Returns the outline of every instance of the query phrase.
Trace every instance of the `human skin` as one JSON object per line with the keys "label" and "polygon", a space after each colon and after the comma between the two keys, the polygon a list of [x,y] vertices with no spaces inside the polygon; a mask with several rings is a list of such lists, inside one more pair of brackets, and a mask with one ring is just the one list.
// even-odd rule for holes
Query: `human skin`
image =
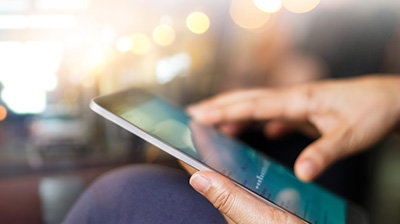
{"label": "human skin", "polygon": [[[395,75],[389,76],[376,76],[372,75],[360,78],[337,80],[330,80],[285,88],[275,89],[260,89],[242,90],[223,94],[201,102],[189,108],[188,113],[199,122],[210,125],[218,125],[222,131],[228,134],[234,134],[240,131],[243,123],[250,121],[266,122],[264,129],[267,136],[277,137],[295,128],[318,137],[314,142],[304,149],[297,159],[294,168],[296,174],[299,179],[306,182],[311,181],[315,178],[334,162],[343,158],[360,152],[371,146],[388,134],[400,128],[400,77]],[[226,178],[215,173],[202,171],[194,173],[190,181],[191,185],[208,199],[231,221],[235,223],[301,223],[301,221],[287,213],[280,211],[265,204],[238,187]]]}

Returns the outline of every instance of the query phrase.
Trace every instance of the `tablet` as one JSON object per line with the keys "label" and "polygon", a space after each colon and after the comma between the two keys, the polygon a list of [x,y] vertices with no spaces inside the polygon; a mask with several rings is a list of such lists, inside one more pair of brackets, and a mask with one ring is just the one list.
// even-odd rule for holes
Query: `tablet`
{"label": "tablet", "polygon": [[239,141],[224,135],[212,127],[202,125],[195,122],[183,111],[166,100],[141,89],[131,89],[124,91],[93,99],[90,104],[91,108],[100,115],[161,149],[198,170],[205,170],[219,173],[231,179],[235,184],[249,192],[259,199],[272,206],[290,213],[298,217],[306,223],[319,224],[359,224],[368,223],[365,213],[358,207],[344,199],[315,184],[302,182],[296,178],[292,170],[280,164],[267,156]]}

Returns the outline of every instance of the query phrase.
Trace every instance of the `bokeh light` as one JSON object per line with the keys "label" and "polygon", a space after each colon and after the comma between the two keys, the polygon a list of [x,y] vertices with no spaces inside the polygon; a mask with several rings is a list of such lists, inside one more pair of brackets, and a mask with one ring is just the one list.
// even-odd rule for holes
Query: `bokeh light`
{"label": "bokeh light", "polygon": [[[18,114],[35,114],[42,113],[46,109],[47,99],[47,95],[45,91],[38,91],[40,90],[26,88],[27,86],[21,87],[18,89],[13,86],[9,87],[6,86],[2,92],[2,98],[6,103],[9,108],[14,112]],[[21,89],[25,90],[26,94],[21,94]]]}
{"label": "bokeh light", "polygon": [[52,15],[48,14],[45,15],[40,14],[36,15],[0,15],[0,29],[28,29],[26,28],[35,29],[58,28],[71,28],[77,26],[78,21],[75,15],[65,14],[56,14]]}
{"label": "bokeh light", "polygon": [[265,12],[272,13],[276,12],[281,8],[282,4],[281,0],[254,0],[256,7]]}
{"label": "bokeh light", "polygon": [[256,6],[253,1],[243,0],[233,0],[231,4],[230,11],[231,16],[235,23],[239,26],[246,29],[257,29],[261,27],[267,23],[270,17],[270,15],[259,10]]}
{"label": "bokeh light", "polygon": [[198,34],[202,34],[206,32],[209,28],[210,26],[210,20],[209,18],[205,13],[201,12],[194,12],[188,15],[186,22],[187,26],[193,33]]}
{"label": "bokeh light", "polygon": [[157,82],[161,84],[164,84],[172,80],[176,77],[181,76],[188,73],[190,69],[192,64],[192,60],[191,56],[187,53],[180,53],[172,56],[161,59],[157,62],[156,68]]}
{"label": "bokeh light", "polygon": [[122,37],[120,37],[117,42],[116,46],[118,51],[122,53],[130,51],[132,47],[133,43],[132,44],[132,39],[130,37],[124,36]]}
{"label": "bokeh light", "polygon": [[[58,87],[58,77],[57,73],[60,66],[64,49],[63,44],[59,42],[43,41],[31,41],[26,43],[18,42],[0,42],[0,60],[4,63],[0,67],[0,81],[4,88],[1,95],[2,99],[10,110],[18,114],[34,114],[43,112],[45,110],[47,101],[47,93],[53,91]],[[22,89],[25,94],[20,94]]]}
{"label": "bokeh light", "polygon": [[94,44],[92,48],[91,49],[87,51],[87,53],[83,59],[82,62],[83,67],[86,71],[94,73],[97,72],[102,72],[103,69],[107,60],[106,57],[108,49],[106,45],[104,44]]}
{"label": "bokeh light", "polygon": [[175,38],[175,32],[174,30],[171,26],[167,25],[158,25],[153,31],[153,39],[155,42],[156,43],[161,46],[168,46],[170,45],[174,42]]}
{"label": "bokeh light", "polygon": [[7,110],[4,106],[0,105],[0,121],[2,121],[6,119],[7,115]]}
{"label": "bokeh light", "polygon": [[136,33],[131,36],[132,42],[132,46],[131,50],[134,54],[141,55],[142,55],[148,52],[150,48],[151,44],[150,39],[149,37],[142,33]]}
{"label": "bokeh light", "polygon": [[295,13],[305,13],[310,11],[317,7],[320,2],[320,0],[282,0],[282,3],[285,8],[289,11]]}

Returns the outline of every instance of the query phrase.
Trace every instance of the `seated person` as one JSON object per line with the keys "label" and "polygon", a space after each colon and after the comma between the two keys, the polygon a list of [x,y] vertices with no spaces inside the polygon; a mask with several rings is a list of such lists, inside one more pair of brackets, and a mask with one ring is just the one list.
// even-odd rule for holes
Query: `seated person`
{"label": "seated person", "polygon": [[[317,140],[304,149],[297,159],[294,168],[297,177],[304,182],[312,181],[333,163],[345,157],[361,152],[395,130],[400,130],[400,76],[377,76],[373,75],[368,77],[339,80],[335,81],[331,80],[276,89],[255,89],[226,93],[188,108],[188,112],[199,122],[210,125],[218,124],[221,130],[227,134],[237,133],[241,127],[240,122],[251,121],[267,122],[264,128],[266,136],[279,136],[294,128],[301,130],[310,135],[318,136]],[[304,223],[296,217],[268,205],[249,194],[221,175],[205,171],[196,172],[191,177],[181,171],[145,165],[128,167],[106,174],[94,183],[81,197],[65,219],[64,223],[247,223]],[[195,190],[188,186],[188,181]]]}

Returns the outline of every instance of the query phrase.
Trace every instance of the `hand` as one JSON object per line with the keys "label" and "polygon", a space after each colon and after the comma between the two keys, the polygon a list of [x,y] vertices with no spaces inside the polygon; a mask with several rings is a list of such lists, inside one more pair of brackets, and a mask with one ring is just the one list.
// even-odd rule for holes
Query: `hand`
{"label": "hand", "polygon": [[190,183],[193,188],[207,198],[227,219],[228,223],[245,224],[265,223],[274,224],[286,224],[305,223],[289,213],[277,209],[256,198],[244,190],[238,187],[232,182],[219,174],[207,171],[201,171],[194,174],[190,179]]}
{"label": "hand", "polygon": [[269,121],[265,128],[266,134],[278,136],[291,129],[293,123],[310,133],[317,133],[320,137],[305,149],[299,156],[295,164],[295,172],[298,178],[304,181],[311,181],[330,165],[341,158],[357,153],[376,143],[400,124],[400,78],[395,76],[369,76],[367,77],[336,81],[327,81],[280,89],[259,89],[238,91],[221,95],[205,101],[188,109],[189,114],[198,121],[207,124],[235,128],[235,123],[254,120],[259,121]]}

